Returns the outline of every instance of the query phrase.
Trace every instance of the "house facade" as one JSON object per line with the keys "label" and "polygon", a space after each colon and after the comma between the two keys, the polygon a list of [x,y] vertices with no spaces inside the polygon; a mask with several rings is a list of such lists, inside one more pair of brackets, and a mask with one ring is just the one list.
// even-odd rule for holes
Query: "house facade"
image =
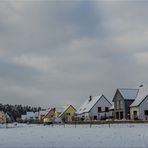
{"label": "house facade", "polygon": [[2,111],[0,111],[0,124],[7,123],[11,123],[12,121],[11,117],[7,114],[9,113],[5,113]]}
{"label": "house facade", "polygon": [[40,123],[43,123],[43,119],[46,114],[47,114],[47,110],[45,108],[44,110],[40,110],[39,112],[38,119]]}
{"label": "house facade", "polygon": [[71,105],[66,105],[68,106],[59,107],[61,108],[56,108],[56,118],[60,118],[61,120],[65,122],[69,122],[73,121],[73,119],[77,110],[76,109],[75,107]]}
{"label": "house facade", "polygon": [[47,112],[43,118],[43,122],[44,124],[49,123],[53,123],[55,119],[55,108],[51,108],[51,110],[50,108],[48,112],[47,110]]}
{"label": "house facade", "polygon": [[130,115],[132,120],[148,120],[148,91],[147,91],[140,89],[137,97],[134,102],[130,105]]}
{"label": "house facade", "polygon": [[99,120],[109,118],[111,115],[109,111],[109,109],[112,105],[104,95],[100,95],[102,96],[98,96],[94,97],[90,96],[78,110],[77,113],[77,117],[81,120],[86,120],[84,121],[93,120]]}
{"label": "house facade", "polygon": [[21,115],[21,118],[22,122],[27,122],[27,121],[31,122],[38,121],[39,116],[39,112],[28,112],[24,115]]}
{"label": "house facade", "polygon": [[110,119],[113,119],[114,117],[114,103],[109,109],[110,115]]}
{"label": "house facade", "polygon": [[6,123],[7,118],[6,120],[6,114],[2,111],[0,111],[0,124]]}
{"label": "house facade", "polygon": [[133,89],[119,88],[121,89],[117,89],[113,99],[114,107],[114,118],[117,119],[121,120],[124,119],[129,119],[130,117],[130,106],[134,101],[136,98],[138,94],[139,89]]}

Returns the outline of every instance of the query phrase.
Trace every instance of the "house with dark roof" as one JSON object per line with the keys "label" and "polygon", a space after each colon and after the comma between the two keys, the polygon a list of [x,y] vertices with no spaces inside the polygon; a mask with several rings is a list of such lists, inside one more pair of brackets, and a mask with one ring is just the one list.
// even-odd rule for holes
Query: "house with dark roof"
{"label": "house with dark roof", "polygon": [[105,119],[110,117],[110,114],[109,109],[112,105],[104,95],[99,96],[94,97],[90,96],[82,105],[78,110],[76,113],[78,118],[82,120],[96,120]]}
{"label": "house with dark roof", "polygon": [[122,119],[129,119],[130,117],[130,106],[135,100],[138,94],[139,90],[140,89],[132,89],[122,88],[118,88],[116,91],[116,92],[113,98],[114,106],[114,118],[117,119],[121,120]]}
{"label": "house with dark roof", "polygon": [[137,119],[144,120],[148,120],[148,90],[143,89],[145,88],[140,88],[137,96],[135,100],[130,106],[130,115],[131,119],[135,120]]}

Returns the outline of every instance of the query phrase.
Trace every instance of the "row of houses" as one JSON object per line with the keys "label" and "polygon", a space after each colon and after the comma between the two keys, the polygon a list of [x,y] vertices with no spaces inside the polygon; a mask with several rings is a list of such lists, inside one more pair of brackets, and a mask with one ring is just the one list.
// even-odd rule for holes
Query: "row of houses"
{"label": "row of houses", "polygon": [[117,119],[129,119],[136,120],[134,119],[147,120],[148,118],[148,91],[146,90],[142,87],[138,88],[140,89],[117,89],[117,90],[113,99],[114,105],[114,118]]}
{"label": "row of houses", "polygon": [[[77,120],[82,121],[103,120],[109,119],[118,120],[123,120],[127,119],[136,120],[148,120],[148,91],[143,88],[144,87],[140,87],[137,89],[118,88],[115,93],[111,103],[107,97],[103,94],[94,97],[90,96],[79,108],[78,110],[72,105],[67,105],[62,107],[58,107],[52,108],[46,110],[42,110],[38,112],[28,112],[24,115],[21,116],[21,120],[24,122],[30,122],[51,123],[55,122],[56,123],[76,121]],[[5,123],[8,118],[8,115],[7,115],[2,112],[0,112],[0,123]]]}
{"label": "row of houses", "polygon": [[62,108],[52,108],[47,111],[42,111],[38,113],[37,117],[40,121],[47,122],[53,121],[53,120],[69,122],[75,120],[87,121],[94,120],[103,120],[110,119],[121,120],[125,119],[138,120],[147,120],[148,118],[148,91],[147,91],[142,87],[137,88],[139,89],[118,88],[116,91],[111,103],[107,97],[103,94],[98,96],[93,97],[91,96],[82,104],[78,110],[72,105],[67,106]]}
{"label": "row of houses", "polygon": [[56,123],[69,122],[73,121],[75,116],[76,110],[76,108],[71,105],[66,105],[66,106],[54,108],[51,108],[46,110],[42,110],[38,112],[27,112],[26,115],[22,115],[21,118],[22,121],[25,122],[33,122],[46,123],[44,124],[48,123],[52,123],[54,122]]}
{"label": "row of houses", "polygon": [[78,110],[77,113],[77,115],[80,119],[85,120],[93,120],[110,119],[121,120],[125,119],[138,120],[147,120],[148,118],[148,91],[146,90],[142,87],[138,88],[140,89],[136,89],[118,88],[116,91],[111,103],[104,95],[94,97],[90,96]]}

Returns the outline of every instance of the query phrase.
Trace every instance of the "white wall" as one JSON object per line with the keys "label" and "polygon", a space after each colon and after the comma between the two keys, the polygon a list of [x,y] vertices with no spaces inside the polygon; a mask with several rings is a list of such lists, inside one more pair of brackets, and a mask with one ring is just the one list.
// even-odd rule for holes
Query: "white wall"
{"label": "white wall", "polygon": [[135,118],[134,117],[133,112],[136,111],[137,111],[138,120],[139,119],[144,120],[148,120],[148,116],[145,116],[145,115],[144,111],[147,110],[148,110],[148,95],[146,98],[139,106],[135,107],[131,107],[130,109],[131,119]]}
{"label": "white wall", "polygon": [[90,113],[81,113],[83,114],[78,114],[78,116],[76,117],[80,118],[84,117],[85,120],[87,120],[85,121],[90,120]]}
{"label": "white wall", "polygon": [[133,115],[134,111],[137,111],[137,116],[139,119],[139,108],[137,107],[131,107],[130,110],[130,117],[133,121],[134,119],[134,113]]}
{"label": "white wall", "polygon": [[24,121],[27,120],[27,115],[21,115],[21,119]]}
{"label": "white wall", "polygon": [[[111,108],[110,107],[112,106],[104,97],[103,95],[100,99],[90,111],[90,115],[93,119],[94,116],[97,116],[98,119],[101,119],[101,116],[105,116],[105,113],[101,112],[103,113],[98,113],[98,107],[101,107],[101,111],[105,111],[105,107]],[[106,117],[107,117],[111,116],[111,112],[107,112],[109,113],[106,113]]]}
{"label": "white wall", "polygon": [[147,110],[148,110],[148,95],[145,100],[140,104],[139,109],[139,118],[143,120],[145,120],[147,118],[148,119],[148,116],[146,117],[144,114],[144,111]]}

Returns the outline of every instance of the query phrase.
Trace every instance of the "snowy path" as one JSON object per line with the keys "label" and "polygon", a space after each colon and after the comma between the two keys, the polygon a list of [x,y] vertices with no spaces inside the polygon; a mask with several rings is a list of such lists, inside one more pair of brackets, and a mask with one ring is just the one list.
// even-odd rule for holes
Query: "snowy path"
{"label": "snowy path", "polygon": [[121,147],[132,148],[144,148],[148,147],[148,124],[131,124],[133,125],[125,124],[120,124],[118,125],[111,125],[110,129],[107,125],[96,125],[91,128],[87,125],[80,125],[75,128],[73,125],[66,125],[66,127],[62,126],[57,126],[51,127],[53,126],[33,125],[25,125],[20,127],[14,128],[0,128],[0,147],[19,147],[30,148],[34,147],[39,148],[37,147],[62,148],[60,147],[69,148],[87,148],[112,147],[117,148]]}

